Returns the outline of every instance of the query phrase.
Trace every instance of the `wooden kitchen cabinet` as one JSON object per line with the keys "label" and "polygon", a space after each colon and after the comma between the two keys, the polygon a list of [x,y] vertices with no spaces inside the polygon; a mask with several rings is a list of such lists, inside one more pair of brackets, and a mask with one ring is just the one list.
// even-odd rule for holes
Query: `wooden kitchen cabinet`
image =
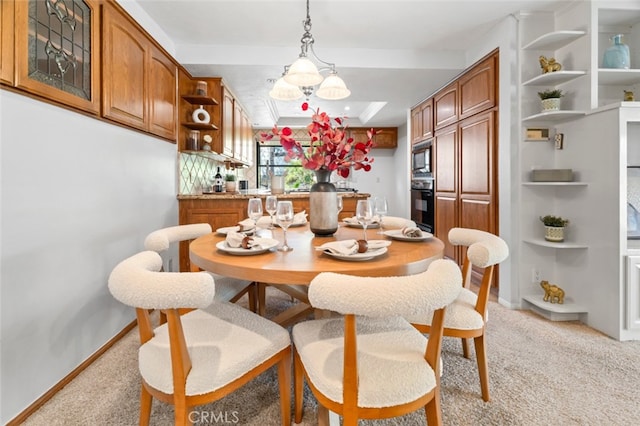
{"label": "wooden kitchen cabinet", "polygon": [[174,140],[176,139],[177,118],[177,68],[173,61],[155,46],[150,46],[149,98],[150,116],[149,120],[150,132],[159,136]]}
{"label": "wooden kitchen cabinet", "polygon": [[0,4],[0,83],[13,85],[14,77],[14,18],[15,5],[14,0],[3,0]]}
{"label": "wooden kitchen cabinet", "polygon": [[103,116],[111,120],[175,141],[177,132],[176,120],[177,108],[177,66],[131,19],[110,2],[103,5]]}
{"label": "wooden kitchen cabinet", "polygon": [[222,99],[222,154],[233,158],[234,150],[234,98],[230,91],[223,86]]}
{"label": "wooden kitchen cabinet", "polygon": [[[376,149],[395,148],[397,147],[397,127],[389,127],[387,128],[373,128],[376,132],[373,141]],[[353,138],[355,142],[365,142],[368,140],[367,133],[371,128],[348,128],[348,136]]]}
{"label": "wooden kitchen cabinet", "polygon": [[436,132],[434,142],[435,192],[435,235],[445,243],[445,255],[459,263],[463,262],[463,253],[461,249],[451,245],[447,238],[449,230],[454,227],[463,227],[483,230],[492,233],[497,232],[497,192],[496,157],[497,143],[495,135],[495,112],[491,110],[474,116]]}
{"label": "wooden kitchen cabinet", "polygon": [[489,57],[475,66],[461,77],[458,82],[458,88],[460,103],[459,119],[464,119],[482,111],[492,108],[496,105],[496,73],[498,59],[497,54]]}
{"label": "wooden kitchen cabinet", "polygon": [[458,82],[454,81],[434,95],[434,127],[436,130],[445,127],[458,121]]}
{"label": "wooden kitchen cabinet", "polygon": [[[179,224],[209,223],[214,231],[218,228],[232,226],[247,218],[247,207],[248,199],[252,196],[214,195],[212,196],[183,196],[179,201]],[[343,209],[339,215],[340,219],[355,216],[356,204],[358,199],[366,199],[370,194],[354,194],[350,193],[343,196]],[[295,214],[304,211],[309,212],[309,200],[308,195],[298,194],[283,194],[278,196],[279,200],[291,200]],[[189,271],[188,243],[183,241],[180,245],[180,271]],[[264,199],[265,195],[259,196]]]}
{"label": "wooden kitchen cabinet", "polygon": [[433,98],[431,98],[412,109],[411,116],[411,123],[412,129],[411,133],[412,139],[412,145],[433,137]]}
{"label": "wooden kitchen cabinet", "polygon": [[444,255],[458,262],[460,261],[457,248],[451,245],[448,240],[448,233],[451,228],[458,226],[458,209],[459,205],[458,182],[458,126],[454,124],[444,129],[436,131],[433,146],[433,156],[435,175],[435,188],[434,192],[435,200],[435,235],[443,241],[445,245]]}
{"label": "wooden kitchen cabinet", "polygon": [[[13,83],[17,88],[57,103],[97,115],[100,111],[100,43],[101,39],[100,26],[100,0],[85,0],[66,15],[58,9],[61,2],[53,2],[49,5],[43,1],[31,2],[25,0],[13,1],[2,0],[2,25],[1,34],[2,42],[1,57],[2,67],[0,76],[5,83]],[[30,24],[31,19],[38,21],[34,29]],[[47,6],[60,13],[48,13]]]}
{"label": "wooden kitchen cabinet", "polygon": [[242,162],[243,153],[245,146],[244,140],[246,135],[244,127],[247,121],[245,119],[246,115],[239,103],[234,101],[233,118],[233,136],[234,144],[233,157],[238,160]]}

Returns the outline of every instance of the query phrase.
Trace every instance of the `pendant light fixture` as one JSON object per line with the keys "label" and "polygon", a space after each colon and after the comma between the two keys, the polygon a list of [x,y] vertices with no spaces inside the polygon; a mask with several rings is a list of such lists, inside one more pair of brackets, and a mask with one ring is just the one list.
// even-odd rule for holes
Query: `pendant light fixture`
{"label": "pendant light fixture", "polygon": [[[317,56],[313,48],[314,39],[311,33],[311,21],[309,7],[309,0],[307,0],[307,13],[306,18],[303,22],[304,33],[301,39],[301,51],[297,60],[291,64],[286,66],[282,77],[277,80],[269,93],[272,98],[279,100],[296,100],[306,95],[307,100],[314,90],[314,86],[321,84],[315,92],[316,96],[329,100],[337,100],[347,98],[351,93],[344,82],[337,74],[335,64],[324,61]],[[325,78],[320,74],[326,70],[330,74]],[[311,58],[320,64],[319,69]]]}

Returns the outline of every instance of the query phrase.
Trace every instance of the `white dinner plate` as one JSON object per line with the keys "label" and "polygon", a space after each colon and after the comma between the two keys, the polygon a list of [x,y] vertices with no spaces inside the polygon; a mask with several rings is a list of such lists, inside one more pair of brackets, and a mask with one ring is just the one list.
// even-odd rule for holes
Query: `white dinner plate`
{"label": "white dinner plate", "polygon": [[384,231],[384,235],[389,237],[393,239],[404,241],[424,241],[433,237],[433,234],[426,232],[421,230],[421,237],[412,237],[403,235],[402,229],[395,229],[393,230]]}
{"label": "white dinner plate", "polygon": [[357,253],[346,255],[334,253],[327,251],[322,251],[327,255],[340,260],[353,261],[364,261],[373,259],[384,254],[388,251],[386,247],[376,249],[372,250],[362,253]]}
{"label": "white dinner plate", "polygon": [[[290,226],[289,224],[289,228],[296,227],[305,226],[308,222],[306,221],[304,222],[293,222]],[[274,220],[274,226],[276,226],[280,227],[280,225],[276,222]]]}
{"label": "white dinner plate", "polygon": [[241,247],[236,248],[227,246],[226,240],[221,241],[216,244],[217,249],[229,254],[238,255],[254,255],[264,253],[275,247],[277,247],[279,243],[278,240],[273,239],[269,238],[259,238],[258,240],[261,244],[259,248],[255,248],[245,249]]}
{"label": "white dinner plate", "polygon": [[[223,235],[227,235],[228,232],[239,232],[240,228],[237,224],[236,226],[217,228],[216,233]],[[255,230],[255,228],[253,228],[248,230],[242,231],[244,234],[249,235],[253,234]]]}
{"label": "white dinner plate", "polygon": [[[342,221],[347,225],[345,226],[362,229],[363,227],[362,225],[354,220],[350,219],[346,219]],[[380,224],[376,222],[371,224],[367,226],[367,229],[374,229],[379,228]]]}

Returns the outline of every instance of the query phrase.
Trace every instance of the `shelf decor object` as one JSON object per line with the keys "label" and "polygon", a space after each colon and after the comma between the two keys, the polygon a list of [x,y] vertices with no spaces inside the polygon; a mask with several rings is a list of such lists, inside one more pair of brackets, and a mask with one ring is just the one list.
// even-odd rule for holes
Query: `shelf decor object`
{"label": "shelf decor object", "polygon": [[536,169],[531,171],[531,182],[571,182],[573,179],[573,173],[572,169]]}
{"label": "shelf decor object", "polygon": [[545,240],[552,242],[564,242],[564,229],[569,222],[569,220],[554,216],[550,215],[548,215],[539,218],[545,226]]}
{"label": "shelf decor object", "polygon": [[622,42],[622,34],[617,34],[611,38],[613,44],[606,49],[603,58],[603,68],[626,69],[630,69],[630,53],[629,46],[623,43]]}
{"label": "shelf decor object", "polygon": [[538,93],[542,103],[542,111],[556,111],[560,109],[560,100],[562,96],[564,96],[561,89],[549,89]]}

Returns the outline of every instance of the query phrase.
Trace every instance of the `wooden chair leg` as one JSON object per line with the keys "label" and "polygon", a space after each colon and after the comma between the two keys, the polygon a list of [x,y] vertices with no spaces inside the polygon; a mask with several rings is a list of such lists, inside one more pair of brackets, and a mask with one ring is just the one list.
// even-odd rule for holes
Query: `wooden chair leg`
{"label": "wooden chair leg", "polygon": [[190,410],[190,407],[186,406],[186,401],[175,401],[174,409],[175,413],[175,426],[191,426],[192,424],[189,414]]}
{"label": "wooden chair leg", "polygon": [[152,403],[152,396],[146,389],[142,384],[140,403],[140,411],[139,426],[148,426],[150,422],[150,418]]}
{"label": "wooden chair leg", "polygon": [[488,365],[486,356],[484,338],[484,334],[475,338],[474,339],[474,343],[476,354],[479,375],[481,388],[482,397],[485,402],[487,402],[490,400],[489,389],[489,378]]}
{"label": "wooden chair leg", "polygon": [[256,283],[252,283],[249,288],[248,291],[248,305],[250,310],[255,313],[257,312],[257,296],[258,298],[257,291],[257,287]]}
{"label": "wooden chair leg", "polygon": [[468,339],[464,338],[461,338],[462,348],[463,353],[463,357],[468,359],[470,358],[469,347],[469,343]]}
{"label": "wooden chair leg", "polygon": [[442,422],[440,398],[440,390],[436,387],[434,396],[432,400],[428,402],[425,408],[426,418],[428,426],[441,426]]}
{"label": "wooden chair leg", "polygon": [[358,424],[358,419],[356,414],[352,412],[346,412],[343,417],[343,420],[342,425],[345,426],[357,426]]}
{"label": "wooden chair leg", "polygon": [[294,419],[295,423],[301,423],[303,415],[303,390],[304,368],[301,361],[297,351],[294,350]]}
{"label": "wooden chair leg", "polygon": [[291,422],[291,354],[290,351],[278,364],[278,376],[281,410],[281,422],[282,426],[290,426]]}
{"label": "wooden chair leg", "polygon": [[256,283],[257,289],[257,310],[259,315],[264,317],[266,313],[265,298],[266,300],[266,284],[259,282]]}

